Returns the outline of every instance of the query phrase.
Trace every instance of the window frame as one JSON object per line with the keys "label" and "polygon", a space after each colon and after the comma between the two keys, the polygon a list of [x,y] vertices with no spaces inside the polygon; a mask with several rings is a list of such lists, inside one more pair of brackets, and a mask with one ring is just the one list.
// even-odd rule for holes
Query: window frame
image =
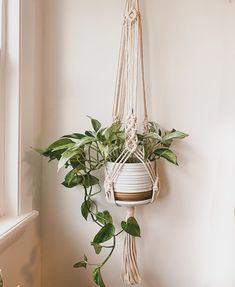
{"label": "window frame", "polygon": [[[37,191],[33,185],[35,182],[34,178],[29,176],[29,170],[33,169],[34,165],[38,165],[37,161],[31,153],[30,159],[32,162],[28,163],[26,158],[31,146],[36,146],[34,140],[36,136],[34,131],[35,125],[34,110],[39,101],[36,99],[35,86],[36,82],[35,78],[39,72],[34,70],[35,60],[38,56],[38,52],[33,50],[36,46],[36,41],[34,37],[36,30],[36,23],[35,17],[37,13],[35,1],[27,2],[20,0],[2,0],[3,5],[2,47],[0,73],[1,71],[0,102],[0,121],[0,141],[0,152],[4,158],[0,162],[0,208],[0,254],[10,244],[19,238],[19,232],[23,233],[27,225],[39,215],[38,211],[33,210],[35,207],[33,194]],[[40,185],[36,185],[38,189]],[[40,169],[36,167],[37,171]]]}
{"label": "window frame", "polygon": [[2,166],[3,169],[2,174],[2,203],[3,201],[2,212],[3,216],[19,216],[19,145],[20,133],[19,129],[20,123],[20,95],[21,65],[20,49],[21,43],[20,10],[21,0],[3,0],[3,22],[2,53],[2,92],[3,110],[4,108],[3,116],[4,116],[2,129],[4,142],[2,148],[4,156]]}
{"label": "window frame", "polygon": [[3,195],[4,187],[4,161],[5,163],[4,157],[5,135],[4,137],[5,131],[5,108],[4,85],[4,81],[5,51],[5,40],[4,42],[5,36],[5,2],[6,1],[2,0],[0,4],[1,6],[0,11],[1,15],[0,19],[1,23],[1,27],[0,35],[1,39],[0,54],[0,217],[4,215],[4,193]]}

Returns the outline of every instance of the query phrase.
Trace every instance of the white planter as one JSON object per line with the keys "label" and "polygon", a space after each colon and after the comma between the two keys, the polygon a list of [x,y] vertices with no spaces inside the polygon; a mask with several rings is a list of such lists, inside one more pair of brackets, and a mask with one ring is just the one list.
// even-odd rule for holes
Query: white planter
{"label": "white planter", "polygon": [[[117,205],[125,205],[130,206],[146,204],[150,203],[152,201],[153,191],[153,184],[150,177],[148,172],[145,167],[143,163],[125,163],[120,171],[116,180],[114,183],[114,194],[116,201]],[[109,162],[106,166],[108,174],[110,175],[114,166],[114,162]],[[154,166],[155,162],[150,163]]]}

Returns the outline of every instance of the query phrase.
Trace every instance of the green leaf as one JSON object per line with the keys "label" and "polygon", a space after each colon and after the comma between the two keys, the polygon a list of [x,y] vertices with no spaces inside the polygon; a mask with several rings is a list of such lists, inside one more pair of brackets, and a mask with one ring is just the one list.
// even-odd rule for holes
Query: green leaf
{"label": "green leaf", "polygon": [[159,145],[152,141],[149,142],[145,143],[144,143],[143,147],[144,157],[145,160],[150,159],[152,154],[153,154],[154,150],[156,150],[156,149]]}
{"label": "green leaf", "polygon": [[104,139],[105,139],[103,134],[106,128],[101,128],[100,130],[99,128],[99,132],[98,130],[96,137],[97,135],[98,140],[102,142]]}
{"label": "green leaf", "polygon": [[95,185],[99,183],[99,179],[98,178],[94,176],[89,174],[79,175],[76,174],[76,169],[71,171],[66,175],[65,180],[62,184],[66,187],[71,188],[78,185],[82,185],[86,187],[87,188],[91,186]]}
{"label": "green leaf", "polygon": [[76,170],[77,169],[74,169],[72,170],[68,173],[67,174],[65,177],[65,179],[63,183],[62,183],[65,187],[70,188],[72,188],[78,185],[82,185],[83,181],[83,177],[82,176],[78,176]]}
{"label": "green leaf", "polygon": [[110,151],[109,146],[106,146],[103,151],[103,155],[105,159],[107,159],[109,155]]}
{"label": "green leaf", "polygon": [[105,285],[102,278],[100,267],[99,267],[95,269],[94,270],[92,274],[93,279],[96,284],[100,287],[105,287]]}
{"label": "green leaf", "polygon": [[177,158],[177,157],[172,151],[167,148],[160,148],[156,149],[154,153],[160,157],[164,158],[170,162],[176,165],[178,165]]}
{"label": "green leaf", "polygon": [[148,122],[148,124],[150,132],[160,133],[159,134],[161,135],[160,127],[158,123],[154,122]]}
{"label": "green leaf", "polygon": [[58,172],[70,159],[71,158],[76,155],[80,153],[80,151],[76,149],[77,150],[66,150],[62,155],[59,161],[58,166]]}
{"label": "green leaf", "polygon": [[32,149],[41,155],[45,156],[49,156],[48,151],[48,149],[46,148],[44,149],[34,148]]}
{"label": "green leaf", "polygon": [[106,224],[106,222],[103,215],[103,212],[98,212],[97,211],[96,216],[97,221],[104,225]]}
{"label": "green leaf", "polygon": [[79,140],[85,137],[85,135],[83,134],[78,133],[74,133],[69,135],[65,135],[61,138],[68,138],[79,139]]}
{"label": "green leaf", "polygon": [[83,138],[82,138],[78,145],[78,147],[80,147],[87,144],[97,141],[97,139],[93,137],[87,136]]}
{"label": "green leaf", "polygon": [[118,122],[114,123],[109,127],[104,130],[103,135],[104,135],[106,140],[111,142],[113,140],[117,138],[117,133],[120,132],[121,126],[121,122]]}
{"label": "green leaf", "polygon": [[98,142],[98,146],[102,155],[105,159],[108,157],[110,151],[109,150],[109,146],[107,146],[109,145],[105,146]]}
{"label": "green leaf", "polygon": [[67,174],[65,177],[66,184],[67,182],[68,184],[69,185],[73,180],[75,176],[76,178],[76,174],[77,175],[75,170],[74,169],[72,170],[68,173]]}
{"label": "green leaf", "polygon": [[65,150],[60,150],[62,151],[51,152],[49,155],[49,162],[50,162],[56,159],[57,160],[59,161],[62,155]]}
{"label": "green leaf", "polygon": [[87,263],[85,261],[82,261],[78,262],[72,266],[75,268],[80,268],[81,267],[86,268],[87,267]]}
{"label": "green leaf", "polygon": [[55,151],[66,149],[64,150],[72,148],[75,144],[73,141],[72,143],[70,143],[63,145],[57,147],[52,149],[53,153]]}
{"label": "green leaf", "polygon": [[67,185],[71,185],[71,182],[73,185],[73,183],[77,184],[78,182],[78,176],[76,170],[72,169],[74,170],[71,170],[65,177],[65,181],[69,184]]}
{"label": "green leaf", "polygon": [[92,126],[95,132],[96,131],[97,132],[101,127],[101,123],[97,120],[93,118],[88,116],[90,118]]}
{"label": "green leaf", "polygon": [[95,132],[91,131],[87,131],[86,130],[85,135],[91,137],[96,137],[96,136]]}
{"label": "green leaf", "polygon": [[92,201],[90,200],[86,200],[88,201],[84,201],[81,206],[81,211],[82,215],[85,219],[86,221],[90,212],[90,210],[92,206]]}
{"label": "green leaf", "polygon": [[102,224],[113,223],[112,217],[109,212],[109,211],[106,210],[102,212],[97,212],[96,214],[96,218],[98,221],[99,222]]}
{"label": "green leaf", "polygon": [[137,136],[138,140],[142,142],[144,139],[144,135],[142,134],[137,134]]}
{"label": "green leaf", "polygon": [[123,221],[121,222],[121,226],[125,232],[126,232],[131,235],[135,237],[140,237],[140,228],[138,224],[138,223],[134,217],[129,217],[127,221],[128,222]]}
{"label": "green leaf", "polygon": [[103,210],[103,215],[107,225],[107,223],[113,223],[112,217],[110,213],[108,212],[110,211],[105,210],[104,212]]}
{"label": "green leaf", "polygon": [[84,178],[83,185],[88,188],[89,187],[95,185],[99,183],[99,179],[96,177],[92,175],[88,174],[87,174],[82,177]]}
{"label": "green leaf", "polygon": [[100,254],[101,250],[102,250],[102,246],[100,244],[92,243],[90,244],[94,247],[95,251],[96,254]]}
{"label": "green leaf", "polygon": [[3,282],[2,277],[0,272],[0,287],[3,287]]}
{"label": "green leaf", "polygon": [[154,132],[149,132],[151,133],[146,133],[144,136],[144,138],[148,139],[148,138],[157,140],[161,142],[162,140],[162,138],[158,133]]}
{"label": "green leaf", "polygon": [[113,224],[111,223],[109,223],[107,224],[101,228],[99,232],[98,232],[94,238],[93,243],[98,243],[96,244],[102,243],[107,241],[113,237],[115,233],[115,228]]}
{"label": "green leaf", "polygon": [[63,138],[60,139],[54,142],[46,149],[51,150],[52,150],[60,146],[63,146],[70,143],[73,143],[73,141],[69,139]]}
{"label": "green leaf", "polygon": [[81,267],[86,268],[88,263],[88,261],[86,255],[84,255],[84,260],[81,261],[76,263],[76,264],[73,265],[74,268],[80,268]]}
{"label": "green leaf", "polygon": [[[66,149],[65,145],[69,144],[73,144],[72,140],[68,139],[60,139],[51,144],[48,148],[44,149],[37,149],[35,148],[34,150],[42,155],[46,157],[48,157],[51,159],[48,161],[51,161],[55,159],[59,160],[61,157],[63,153]],[[58,151],[53,149],[57,149],[58,147]],[[62,147],[63,145],[63,148],[59,148]]]}
{"label": "green leaf", "polygon": [[120,131],[122,124],[120,121],[118,121],[114,123],[108,128],[112,133],[116,133]]}
{"label": "green leaf", "polygon": [[182,139],[188,136],[188,134],[178,131],[174,130],[168,133],[163,136],[163,141],[166,141],[174,139]]}

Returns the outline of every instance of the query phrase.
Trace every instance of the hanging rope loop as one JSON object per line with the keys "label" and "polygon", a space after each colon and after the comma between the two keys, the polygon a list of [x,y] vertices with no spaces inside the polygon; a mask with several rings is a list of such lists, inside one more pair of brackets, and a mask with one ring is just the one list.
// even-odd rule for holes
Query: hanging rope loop
{"label": "hanging rope loop", "polygon": [[143,127],[145,132],[148,132],[149,127],[147,105],[145,86],[144,73],[143,47],[141,18],[138,0],[127,0],[124,16],[124,23],[122,31],[121,44],[120,49],[118,69],[116,84],[115,96],[113,108],[113,122],[119,121],[125,124],[125,136],[126,134],[124,149],[114,164],[112,168],[107,171],[107,177],[105,185],[106,197],[115,204],[114,185],[124,164],[131,158],[143,164],[148,173],[152,183],[152,201],[154,200],[155,196],[159,191],[158,175],[152,163],[145,158],[143,148],[139,148],[138,143],[137,129],[138,127],[137,115],[138,107],[138,97],[141,93],[143,97],[143,108],[144,114]]}
{"label": "hanging rope loop", "polygon": [[137,115],[138,93],[139,87],[143,98],[145,118],[148,118],[146,94],[145,90],[144,75],[143,54],[142,35],[141,18],[138,0],[127,0],[124,16],[124,23],[122,33],[119,57],[119,60],[117,76],[113,109],[113,122],[126,120],[133,112],[135,116]]}

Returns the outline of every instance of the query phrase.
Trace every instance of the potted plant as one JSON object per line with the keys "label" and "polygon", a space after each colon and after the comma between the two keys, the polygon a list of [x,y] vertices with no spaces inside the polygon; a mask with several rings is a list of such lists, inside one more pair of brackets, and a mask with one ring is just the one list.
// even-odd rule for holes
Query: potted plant
{"label": "potted plant", "polygon": [[[4,287],[4,283],[2,277],[2,273],[0,269],[0,287]],[[22,287],[19,285],[17,285],[17,287]]]}
{"label": "potted plant", "polygon": [[[97,255],[104,249],[110,250],[105,260],[95,267],[92,274],[94,282],[101,287],[105,286],[101,273],[101,269],[107,262],[111,256],[115,248],[117,236],[124,232],[136,237],[140,237],[140,228],[135,218],[131,216],[126,221],[122,221],[118,229],[114,226],[111,213],[108,210],[100,211],[98,206],[95,200],[95,196],[102,191],[99,178],[94,175],[94,172],[104,167],[108,170],[112,167],[113,163],[118,161],[125,147],[126,137],[125,129],[122,123],[118,121],[107,127],[102,127],[101,123],[96,119],[90,118],[92,126],[92,130],[63,136],[44,149],[36,149],[40,154],[49,158],[49,162],[54,160],[58,160],[58,170],[65,167],[68,171],[62,184],[69,189],[78,186],[82,186],[84,190],[84,201],[81,206],[81,213],[85,220],[90,219],[101,228],[91,241],[91,243]],[[146,131],[137,135],[138,145],[138,149],[141,150],[144,156],[144,160],[150,162],[153,166],[161,157],[173,164],[178,165],[177,157],[171,149],[172,142],[177,139],[183,139],[189,135],[174,129],[168,131],[162,130],[156,122],[149,122]],[[130,205],[133,203],[133,191],[146,192],[146,199],[135,193],[134,202],[151,201],[152,194],[151,190],[151,184],[147,179],[143,163],[139,161],[138,157],[131,155],[120,173],[119,179],[115,182],[114,187],[117,191],[117,202],[123,205]],[[75,268],[86,267],[92,264],[84,254],[84,259],[74,264]],[[136,182],[142,173],[144,182],[140,180],[136,185]],[[112,240],[110,245],[105,242]]]}

